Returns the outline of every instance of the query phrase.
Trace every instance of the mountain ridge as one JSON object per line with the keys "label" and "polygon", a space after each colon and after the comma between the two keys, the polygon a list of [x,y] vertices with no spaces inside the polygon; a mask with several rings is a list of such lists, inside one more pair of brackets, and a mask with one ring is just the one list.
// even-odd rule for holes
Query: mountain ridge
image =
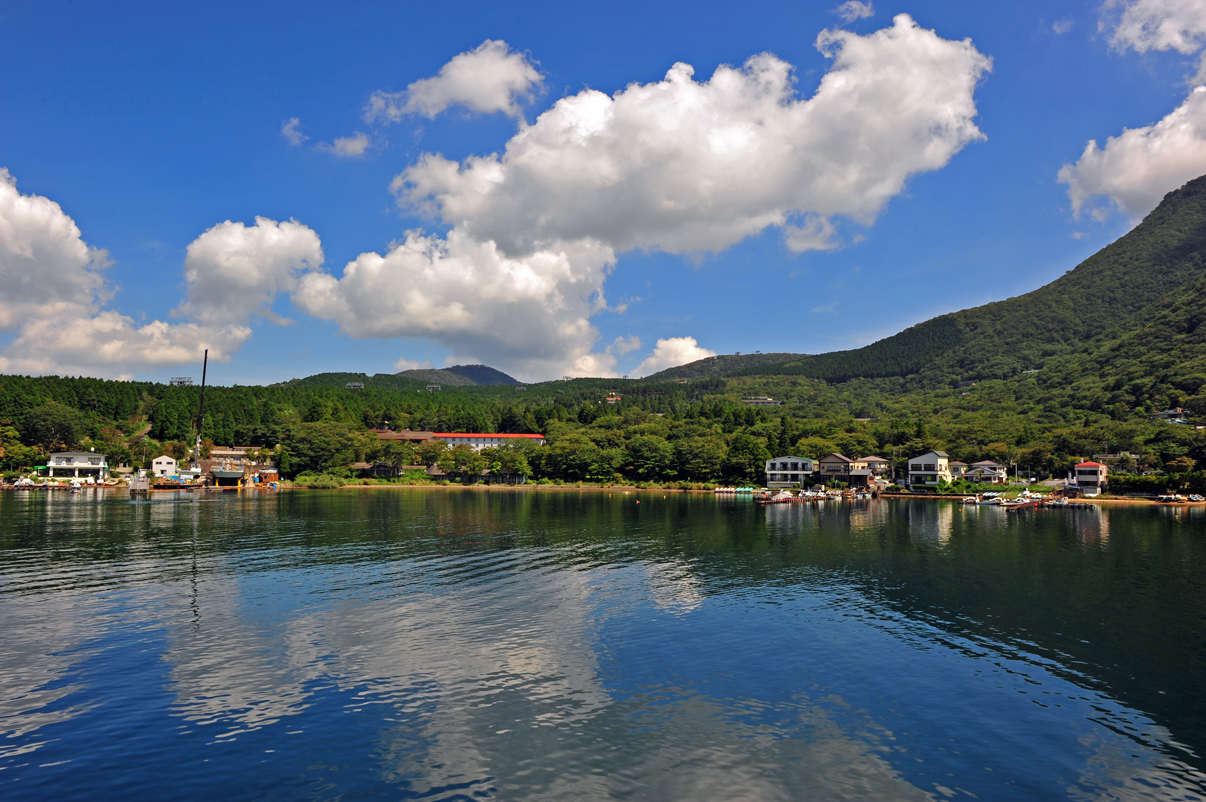
{"label": "mountain ridge", "polygon": [[1139,225],[1053,281],[1029,293],[938,316],[862,348],[794,358],[781,362],[752,364],[738,355],[702,360],[656,373],[647,378],[670,380],[701,376],[796,375],[839,382],[854,378],[919,377],[932,383],[1009,377],[1027,370],[1038,370],[1052,360],[1085,350],[1090,342],[1125,332],[1142,310],[1191,285],[1206,274],[1206,179],[1204,175],[1167,194]]}

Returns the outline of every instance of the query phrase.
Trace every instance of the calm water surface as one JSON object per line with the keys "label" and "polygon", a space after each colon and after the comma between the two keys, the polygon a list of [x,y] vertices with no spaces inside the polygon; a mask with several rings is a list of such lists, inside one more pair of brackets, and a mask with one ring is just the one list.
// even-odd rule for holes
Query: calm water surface
{"label": "calm water surface", "polygon": [[1147,508],[1013,514],[943,502],[889,501],[761,508],[747,501],[681,495],[389,490],[139,501],[117,496],[0,493],[0,799],[156,798],[789,800],[794,799],[1206,799],[1206,511]]}

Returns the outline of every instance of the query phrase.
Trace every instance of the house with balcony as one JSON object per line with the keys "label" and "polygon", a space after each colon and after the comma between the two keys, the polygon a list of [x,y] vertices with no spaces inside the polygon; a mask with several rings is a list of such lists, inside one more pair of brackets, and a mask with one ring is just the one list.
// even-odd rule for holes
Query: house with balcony
{"label": "house with balcony", "polygon": [[889,474],[891,464],[889,460],[873,455],[860,458],[857,461],[865,464],[867,470],[869,470],[874,477],[882,477]]}
{"label": "house with balcony", "polygon": [[827,484],[832,481],[837,481],[849,484],[852,471],[864,471],[868,468],[867,463],[861,460],[848,458],[838,453],[830,453],[818,459],[818,478],[820,482]]}
{"label": "house with balcony", "polygon": [[794,456],[780,456],[765,462],[766,486],[771,489],[784,489],[793,487],[800,488],[811,482],[817,468],[817,462],[811,459]]}
{"label": "house with balcony", "polygon": [[1108,466],[1095,461],[1085,461],[1074,466],[1074,474],[1075,484],[1081,489],[1081,493],[1085,496],[1091,497],[1099,495],[1108,488]]}
{"label": "house with balcony", "polygon": [[941,481],[951,482],[953,478],[950,469],[950,461],[949,456],[946,452],[935,450],[910,459],[908,470],[908,480],[911,485],[936,485]]}
{"label": "house with balcony", "polygon": [[971,481],[979,483],[996,484],[1003,484],[1008,482],[1008,471],[1007,467],[991,460],[985,460],[972,464],[965,472],[965,477]]}
{"label": "house with balcony", "polygon": [[107,478],[109,471],[105,455],[94,452],[57,452],[50,455],[47,462],[46,468],[50,477],[68,477],[77,478],[92,477],[96,479],[103,479]]}

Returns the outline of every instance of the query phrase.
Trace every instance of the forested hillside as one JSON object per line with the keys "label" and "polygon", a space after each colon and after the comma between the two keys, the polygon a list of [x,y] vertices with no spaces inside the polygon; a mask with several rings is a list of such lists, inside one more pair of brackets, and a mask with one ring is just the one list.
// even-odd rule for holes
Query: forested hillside
{"label": "forested hillside", "polygon": [[1146,321],[1142,311],[1206,277],[1206,177],[1201,177],[1170,193],[1137,227],[1055,281],[1031,293],[933,319],[860,349],[752,365],[728,358],[709,359],[665,371],[653,378],[673,378],[697,375],[702,370],[729,375],[797,375],[840,382],[857,377],[921,376],[932,386],[953,381],[1004,378],[1039,368],[1067,354],[1087,353],[1094,341],[1119,337]]}
{"label": "forested hillside", "polygon": [[479,386],[516,385],[520,383],[507,374],[486,365],[474,364],[472,365],[457,365],[441,369],[412,369],[400,372],[396,375],[433,383],[452,386]]}

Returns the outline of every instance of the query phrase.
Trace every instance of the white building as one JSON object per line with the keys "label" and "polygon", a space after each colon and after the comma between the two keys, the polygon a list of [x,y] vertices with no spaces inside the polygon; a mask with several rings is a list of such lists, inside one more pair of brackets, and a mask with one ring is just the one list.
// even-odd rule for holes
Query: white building
{"label": "white building", "polygon": [[93,452],[58,452],[50,455],[47,464],[49,476],[54,477],[91,477],[102,479],[107,477],[109,470],[106,459],[106,455]]}
{"label": "white building", "polygon": [[817,465],[814,460],[795,456],[780,456],[766,462],[766,480],[768,488],[803,487],[806,482],[810,482],[816,471]]}
{"label": "white building", "polygon": [[476,451],[480,451],[486,448],[500,446],[506,443],[521,440],[528,440],[542,446],[545,441],[544,436],[539,434],[468,433],[437,433],[432,433],[432,439],[444,440],[453,446],[460,445],[468,445]]}
{"label": "white building", "polygon": [[945,452],[935,450],[910,459],[909,464],[908,477],[910,484],[936,485],[940,481],[952,482],[952,478],[949,455]]}
{"label": "white building", "polygon": [[156,476],[163,477],[177,475],[178,471],[178,464],[175,459],[167,455],[162,455],[152,460],[152,473]]}

